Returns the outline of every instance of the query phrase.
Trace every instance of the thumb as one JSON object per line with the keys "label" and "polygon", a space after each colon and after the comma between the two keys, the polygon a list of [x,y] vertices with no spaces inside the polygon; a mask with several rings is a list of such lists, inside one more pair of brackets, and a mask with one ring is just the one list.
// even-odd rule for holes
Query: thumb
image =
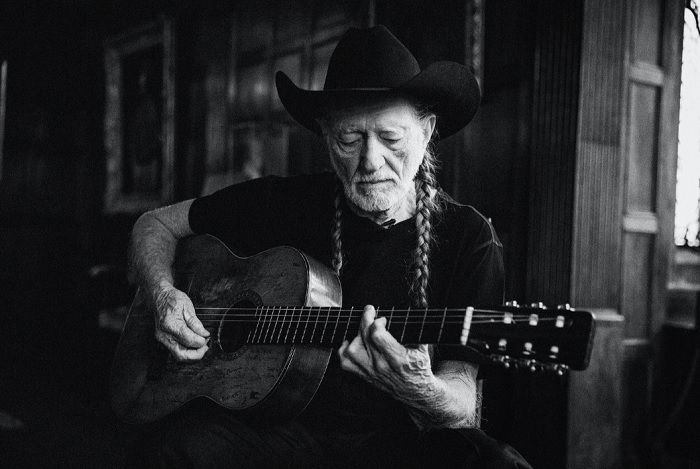
{"label": "thumb", "polygon": [[186,323],[191,330],[203,337],[207,337],[210,335],[209,331],[205,328],[200,320],[194,312],[194,308],[191,302],[192,301],[188,301],[184,308],[183,315]]}

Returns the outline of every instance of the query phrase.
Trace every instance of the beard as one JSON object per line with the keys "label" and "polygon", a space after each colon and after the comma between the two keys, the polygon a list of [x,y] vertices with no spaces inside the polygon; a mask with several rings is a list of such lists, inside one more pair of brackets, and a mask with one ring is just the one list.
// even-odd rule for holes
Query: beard
{"label": "beard", "polygon": [[353,180],[354,181],[344,182],[344,189],[345,195],[348,201],[362,212],[370,214],[376,214],[388,212],[399,205],[407,196],[409,192],[409,188],[402,186],[398,181],[390,180],[376,184],[368,184],[361,181]]}

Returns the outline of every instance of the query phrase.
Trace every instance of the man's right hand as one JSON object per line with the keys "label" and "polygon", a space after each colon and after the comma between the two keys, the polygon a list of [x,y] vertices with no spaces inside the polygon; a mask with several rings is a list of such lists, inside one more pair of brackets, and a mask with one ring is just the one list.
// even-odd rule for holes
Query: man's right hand
{"label": "man's right hand", "polygon": [[155,338],[168,349],[178,361],[187,362],[200,360],[208,349],[208,339],[210,335],[195,314],[194,307],[189,297],[183,292],[172,286],[164,286],[157,293],[155,303]]}

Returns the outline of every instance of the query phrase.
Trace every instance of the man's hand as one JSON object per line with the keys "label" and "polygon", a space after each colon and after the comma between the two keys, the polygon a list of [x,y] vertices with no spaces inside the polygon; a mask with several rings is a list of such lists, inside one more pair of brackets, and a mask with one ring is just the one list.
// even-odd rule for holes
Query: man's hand
{"label": "man's hand", "polygon": [[345,341],[338,351],[342,368],[359,376],[375,386],[389,393],[402,402],[414,406],[423,404],[424,398],[434,394],[439,384],[431,369],[431,362],[427,344],[423,344],[413,348],[403,347],[386,329],[387,320],[383,317],[377,319],[375,308],[368,305],[364,309],[358,334],[351,342]]}
{"label": "man's hand", "polygon": [[186,294],[172,286],[162,286],[156,296],[155,305],[155,338],[167,348],[178,361],[188,362],[200,360],[208,349],[208,338],[210,334],[195,315],[194,307],[190,299]]}
{"label": "man's hand", "polygon": [[375,386],[385,391],[408,406],[409,414],[419,428],[461,428],[473,426],[475,422],[475,413],[477,396],[475,379],[477,367],[466,363],[450,361],[439,362],[437,374],[433,374],[428,346],[424,344],[415,348],[405,347],[396,341],[386,328],[386,318],[376,318],[376,312],[373,306],[365,306],[358,334],[351,342],[345,341],[338,351],[342,368],[358,375]]}

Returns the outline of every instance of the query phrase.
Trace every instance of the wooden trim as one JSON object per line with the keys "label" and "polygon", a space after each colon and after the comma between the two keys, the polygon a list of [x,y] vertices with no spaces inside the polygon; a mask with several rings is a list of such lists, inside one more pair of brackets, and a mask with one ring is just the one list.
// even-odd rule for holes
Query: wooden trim
{"label": "wooden trim", "polygon": [[650,347],[651,343],[650,339],[642,337],[629,337],[631,338],[626,338],[622,341],[624,348],[641,348]]}
{"label": "wooden trim", "polygon": [[655,234],[659,232],[659,225],[658,216],[653,212],[630,212],[623,217],[623,221],[622,223],[624,232],[631,233],[642,233]]}
{"label": "wooden trim", "polygon": [[629,65],[629,76],[630,80],[637,83],[655,86],[659,87],[663,86],[665,78],[665,74],[664,70],[657,66],[649,63],[639,62],[635,62]]}

